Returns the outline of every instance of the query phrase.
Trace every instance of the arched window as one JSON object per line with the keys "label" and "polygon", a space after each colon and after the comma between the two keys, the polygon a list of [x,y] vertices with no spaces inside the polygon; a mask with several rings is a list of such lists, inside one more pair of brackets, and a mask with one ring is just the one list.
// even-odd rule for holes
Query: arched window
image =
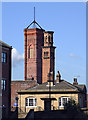
{"label": "arched window", "polygon": [[29,48],[29,52],[28,53],[29,59],[33,58],[33,48]]}

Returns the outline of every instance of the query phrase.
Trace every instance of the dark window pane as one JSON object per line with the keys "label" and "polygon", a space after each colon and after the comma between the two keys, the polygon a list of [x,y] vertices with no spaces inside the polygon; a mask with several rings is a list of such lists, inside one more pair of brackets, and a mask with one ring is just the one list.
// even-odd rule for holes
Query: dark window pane
{"label": "dark window pane", "polygon": [[35,97],[35,107],[37,104],[37,99]]}
{"label": "dark window pane", "polygon": [[61,97],[59,97],[59,106],[61,106]]}
{"label": "dark window pane", "polygon": [[29,99],[29,106],[33,106],[33,99]]}
{"label": "dark window pane", "polygon": [[48,57],[48,52],[44,52],[44,57]]}
{"label": "dark window pane", "polygon": [[28,99],[26,97],[25,102],[26,106],[28,106]]}
{"label": "dark window pane", "polygon": [[48,38],[49,44],[51,42],[50,39],[50,35]]}
{"label": "dark window pane", "polygon": [[6,89],[6,81],[7,80],[3,79],[1,81],[1,89],[4,90]]}
{"label": "dark window pane", "polygon": [[2,63],[6,63],[6,53],[4,52],[2,52]]}
{"label": "dark window pane", "polygon": [[67,102],[67,98],[63,98],[63,107]]}

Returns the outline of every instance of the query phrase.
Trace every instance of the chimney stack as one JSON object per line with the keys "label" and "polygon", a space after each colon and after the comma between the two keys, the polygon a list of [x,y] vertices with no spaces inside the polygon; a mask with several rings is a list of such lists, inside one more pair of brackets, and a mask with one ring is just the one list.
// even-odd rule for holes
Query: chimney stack
{"label": "chimney stack", "polygon": [[57,73],[56,77],[57,77],[56,81],[58,84],[61,80],[61,76],[59,71],[57,71]]}
{"label": "chimney stack", "polygon": [[78,85],[77,78],[74,78],[73,86],[74,85]]}

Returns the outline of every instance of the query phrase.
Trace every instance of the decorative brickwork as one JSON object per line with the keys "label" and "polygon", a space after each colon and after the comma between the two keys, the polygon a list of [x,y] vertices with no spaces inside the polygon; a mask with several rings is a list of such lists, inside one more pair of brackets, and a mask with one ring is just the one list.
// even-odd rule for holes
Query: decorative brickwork
{"label": "decorative brickwork", "polygon": [[[24,80],[28,80],[32,79],[37,80],[38,83],[42,83],[42,50],[41,46],[43,46],[43,42],[44,36],[43,30],[36,28],[32,29],[25,29],[24,31],[25,43],[24,56],[25,54],[24,67]],[[31,50],[32,52],[29,51]]]}
{"label": "decorative brickwork", "polygon": [[[38,83],[41,84],[45,82],[47,82],[48,78],[47,80],[47,76],[49,72],[49,71],[53,72],[53,81],[54,79],[54,72],[55,74],[54,70],[55,62],[54,64],[55,60],[55,47],[53,47],[53,33],[52,31],[44,32],[46,31],[41,28],[40,29],[38,28],[29,29],[29,27],[28,26],[25,30],[24,28],[24,81],[12,81],[11,88],[11,105],[12,107],[15,102],[16,102],[15,99],[17,96],[17,91],[26,89],[34,86]],[[47,39],[45,38],[47,35]]]}
{"label": "decorative brickwork", "polygon": [[32,79],[37,80],[38,83],[40,84],[46,82],[47,82],[47,76],[50,71],[53,72],[53,81],[54,79],[54,73],[55,73],[54,71],[55,67],[54,69],[55,63],[55,47],[53,45],[53,33],[54,32],[50,31],[47,32],[42,29],[34,28],[32,29],[24,29],[25,43],[25,48],[24,53],[25,53],[24,70],[24,80],[28,80]]}
{"label": "decorative brickwork", "polygon": [[47,82],[48,78],[48,76],[47,76],[49,72],[53,72],[53,83],[54,81],[54,76],[55,70],[54,72],[55,66],[55,47],[53,45],[53,32],[51,31],[47,31],[49,32],[44,32],[44,46],[42,48],[42,83]]}

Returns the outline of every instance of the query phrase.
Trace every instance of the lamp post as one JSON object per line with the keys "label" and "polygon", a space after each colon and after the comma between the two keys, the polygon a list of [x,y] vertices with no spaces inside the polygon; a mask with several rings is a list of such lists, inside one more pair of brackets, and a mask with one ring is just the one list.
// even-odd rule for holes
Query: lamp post
{"label": "lamp post", "polygon": [[18,119],[18,99],[20,98],[17,97],[15,98],[16,102],[16,107],[17,117]]}
{"label": "lamp post", "polygon": [[51,72],[50,71],[48,75],[49,79],[48,81],[49,83],[49,100],[51,97],[51,78],[50,80],[51,76]]}
{"label": "lamp post", "polygon": [[15,98],[16,102],[16,106],[18,107],[18,99],[20,98],[17,97]]}

